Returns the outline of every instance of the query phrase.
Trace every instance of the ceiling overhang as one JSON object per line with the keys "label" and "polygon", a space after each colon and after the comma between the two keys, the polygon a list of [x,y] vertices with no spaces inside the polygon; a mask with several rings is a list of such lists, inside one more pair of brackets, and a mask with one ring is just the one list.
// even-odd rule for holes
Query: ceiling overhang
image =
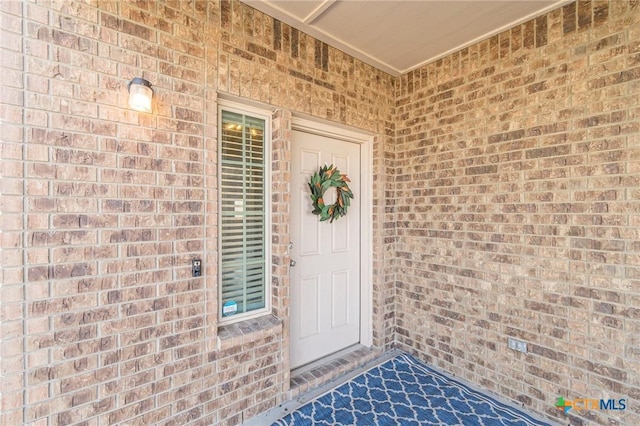
{"label": "ceiling overhang", "polygon": [[396,1],[376,0],[241,0],[246,4],[394,76],[398,76],[534,18],[571,1],[567,0],[449,0]]}

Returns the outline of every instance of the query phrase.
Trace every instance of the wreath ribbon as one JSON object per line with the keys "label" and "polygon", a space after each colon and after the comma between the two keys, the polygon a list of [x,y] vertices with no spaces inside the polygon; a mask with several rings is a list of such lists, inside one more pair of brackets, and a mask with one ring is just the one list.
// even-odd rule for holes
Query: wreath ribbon
{"label": "wreath ribbon", "polygon": [[[347,183],[350,182],[349,178],[332,165],[325,165],[317,172],[313,174],[308,184],[311,191],[310,197],[313,203],[313,209],[312,213],[320,216],[320,222],[325,221],[329,219],[330,223],[339,218],[346,215],[350,203],[354,196]],[[337,192],[337,198],[335,203],[331,205],[326,205],[323,197],[325,193],[331,187],[335,187]]]}

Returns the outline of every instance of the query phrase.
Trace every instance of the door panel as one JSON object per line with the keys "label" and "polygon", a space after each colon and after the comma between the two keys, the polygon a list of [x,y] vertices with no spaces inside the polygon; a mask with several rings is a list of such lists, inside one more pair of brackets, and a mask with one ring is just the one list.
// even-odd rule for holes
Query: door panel
{"label": "door panel", "polygon": [[[297,263],[290,269],[291,283],[291,368],[298,367],[359,342],[360,330],[360,145],[293,130],[292,157],[291,218],[290,229],[293,245],[291,256]],[[332,223],[319,221],[319,217],[311,213],[312,205],[307,184],[312,174],[325,164],[333,164],[352,181],[348,184],[354,195],[346,216],[338,219]],[[331,188],[323,195],[327,203],[334,203],[336,199],[336,188]]]}
{"label": "door panel", "polygon": [[337,328],[347,324],[348,323],[350,306],[349,305],[349,271],[334,271],[331,278],[332,290],[332,328]]}
{"label": "door panel", "polygon": [[349,251],[348,222],[344,221],[337,220],[332,224],[331,233],[331,243],[332,241],[331,249],[333,253],[347,252]]}
{"label": "door panel", "polygon": [[301,304],[300,308],[301,312],[305,312],[305,315],[301,316],[299,321],[300,327],[300,338],[306,338],[311,336],[318,335],[320,331],[319,326],[319,306],[318,301],[320,297],[319,290],[320,290],[319,281],[319,275],[309,276],[301,280],[301,284],[304,288],[307,296],[300,301]]}

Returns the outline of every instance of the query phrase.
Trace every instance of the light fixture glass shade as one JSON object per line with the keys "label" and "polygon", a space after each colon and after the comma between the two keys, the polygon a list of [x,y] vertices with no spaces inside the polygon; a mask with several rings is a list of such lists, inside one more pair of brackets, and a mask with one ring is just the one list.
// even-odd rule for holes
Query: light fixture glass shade
{"label": "light fixture glass shade", "polygon": [[129,96],[129,106],[134,110],[144,112],[152,112],[152,103],[153,91],[151,88],[151,83],[143,78],[136,77],[128,84]]}

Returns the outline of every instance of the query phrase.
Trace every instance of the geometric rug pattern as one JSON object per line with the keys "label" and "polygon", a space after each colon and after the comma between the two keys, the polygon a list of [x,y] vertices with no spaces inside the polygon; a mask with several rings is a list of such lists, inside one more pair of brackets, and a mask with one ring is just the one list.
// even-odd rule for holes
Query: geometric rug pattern
{"label": "geometric rug pattern", "polygon": [[549,424],[534,418],[522,411],[504,404],[461,383],[441,374],[406,354],[402,354],[361,374],[306,404],[277,421],[271,426],[301,426],[312,425],[335,426],[342,425],[383,426],[444,425],[485,426],[549,426]]}

